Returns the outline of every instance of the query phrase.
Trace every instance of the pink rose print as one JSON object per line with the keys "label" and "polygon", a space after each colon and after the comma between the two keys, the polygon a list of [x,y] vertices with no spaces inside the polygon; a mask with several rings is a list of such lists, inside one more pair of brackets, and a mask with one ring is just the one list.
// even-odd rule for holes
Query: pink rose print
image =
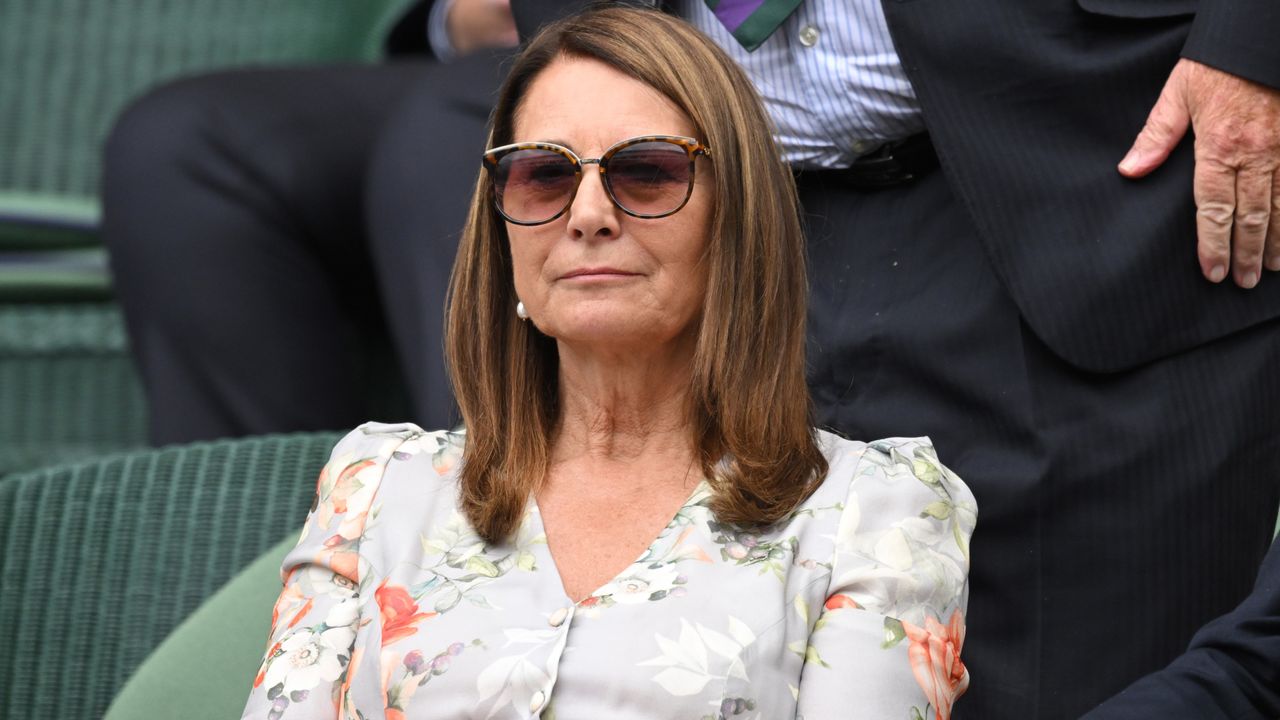
{"label": "pink rose print", "polygon": [[954,702],[966,691],[970,681],[969,674],[960,657],[965,631],[964,619],[960,611],[956,610],[952,613],[949,623],[945,626],[930,617],[926,617],[923,629],[904,621],[902,625],[910,644],[907,652],[914,675],[935,713],[933,720],[949,720]]}

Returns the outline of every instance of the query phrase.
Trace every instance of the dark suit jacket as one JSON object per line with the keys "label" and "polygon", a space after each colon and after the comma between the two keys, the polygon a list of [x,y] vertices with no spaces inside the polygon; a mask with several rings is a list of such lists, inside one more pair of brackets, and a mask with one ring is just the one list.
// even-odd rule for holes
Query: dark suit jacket
{"label": "dark suit jacket", "polygon": [[1124,180],[1114,169],[1141,127],[1179,55],[1280,88],[1280,4],[1272,0],[1100,0],[885,0],[884,7],[896,46],[923,107],[925,120],[948,176],[978,226],[993,265],[1033,330],[1061,357],[1080,368],[1100,372],[1120,371],[1193,347],[1275,317],[1280,311],[1280,278],[1268,275],[1254,292],[1209,284],[1200,277],[1193,220],[1191,142],[1185,140],[1165,166],[1143,181]]}
{"label": "dark suit jacket", "polygon": [[1210,720],[1220,718],[1236,720],[1280,717],[1280,540],[1276,540],[1266,558],[1252,594],[1233,611],[1208,625],[1195,635],[1188,650],[1165,669],[1142,679],[1086,715],[1086,720],[1125,720],[1147,718]]}

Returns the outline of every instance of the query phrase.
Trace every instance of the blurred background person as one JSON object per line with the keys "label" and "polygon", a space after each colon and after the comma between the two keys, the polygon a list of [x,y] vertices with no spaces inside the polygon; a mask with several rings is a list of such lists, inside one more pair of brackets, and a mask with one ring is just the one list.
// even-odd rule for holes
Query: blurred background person
{"label": "blurred background person", "polygon": [[[430,426],[448,426],[456,417],[440,357],[441,306],[469,188],[456,174],[482,150],[481,127],[501,75],[499,66],[517,39],[507,0],[444,0],[419,4],[398,23],[387,39],[393,62],[377,66],[236,70],[180,80],[150,93],[124,112],[107,144],[103,186],[103,235],[147,395],[151,440],[156,445],[232,436],[351,426],[371,416],[399,416],[414,408],[416,419]],[[413,135],[414,149],[378,150],[380,137]]]}

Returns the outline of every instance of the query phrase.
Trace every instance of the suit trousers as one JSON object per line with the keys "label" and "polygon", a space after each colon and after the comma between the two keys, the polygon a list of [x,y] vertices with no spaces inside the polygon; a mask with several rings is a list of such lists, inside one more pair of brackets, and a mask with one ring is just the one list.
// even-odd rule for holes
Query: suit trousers
{"label": "suit trousers", "polygon": [[[872,194],[852,189],[828,172],[804,172],[797,176],[810,237],[810,381],[821,424],[855,438],[929,435],[943,459],[971,485],[979,501],[965,656],[974,684],[956,708],[960,718],[1074,718],[1178,654],[1200,625],[1229,610],[1248,593],[1280,504],[1280,333],[1276,323],[1263,324],[1119,374],[1084,373],[1056,356],[1036,336],[990,267],[976,230],[940,171],[907,185]],[[366,419],[411,420],[430,428],[454,422],[441,356],[441,307],[456,241],[484,145],[484,127],[505,56],[499,52],[454,64],[230,73],[180,82],[143,99],[120,123],[107,149],[105,229],[131,336],[146,381],[156,442],[300,429],[350,427]],[[405,380],[379,388],[398,360]],[[1075,292],[1090,293],[1090,278],[1079,278]],[[378,345],[389,330],[395,353]]]}
{"label": "suit trousers", "polygon": [[232,71],[181,80],[152,92],[131,106],[118,121],[105,149],[103,232],[131,342],[146,387],[153,444],[275,432],[349,428],[369,419],[398,421],[410,418],[426,427],[450,427],[457,419],[441,356],[442,301],[485,140],[485,124],[508,52],[494,52],[445,65],[424,61],[388,65]]}
{"label": "suit trousers", "polygon": [[[977,232],[940,171],[913,184],[869,194],[849,189],[830,173],[812,172],[797,176],[809,234],[811,385],[821,423],[856,438],[925,434],[934,440],[940,458],[970,484],[979,504],[978,526],[973,539],[968,626],[963,655],[972,675],[971,689],[956,707],[958,718],[1074,718],[1181,653],[1198,627],[1230,609],[1247,595],[1269,542],[1280,497],[1280,390],[1280,327],[1274,321],[1121,374],[1084,373],[1058,358],[1033,334],[989,265]],[[1080,278],[1077,292],[1089,292],[1089,278]]]}

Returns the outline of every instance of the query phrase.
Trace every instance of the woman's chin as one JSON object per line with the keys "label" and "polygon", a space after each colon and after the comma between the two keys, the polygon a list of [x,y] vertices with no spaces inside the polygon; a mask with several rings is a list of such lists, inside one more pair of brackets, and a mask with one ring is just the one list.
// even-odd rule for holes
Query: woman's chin
{"label": "woman's chin", "polygon": [[574,318],[570,321],[561,323],[544,331],[561,343],[574,348],[589,349],[608,352],[626,349],[634,349],[640,351],[656,349],[666,344],[678,332],[655,319],[646,319],[633,313],[591,313]]}

